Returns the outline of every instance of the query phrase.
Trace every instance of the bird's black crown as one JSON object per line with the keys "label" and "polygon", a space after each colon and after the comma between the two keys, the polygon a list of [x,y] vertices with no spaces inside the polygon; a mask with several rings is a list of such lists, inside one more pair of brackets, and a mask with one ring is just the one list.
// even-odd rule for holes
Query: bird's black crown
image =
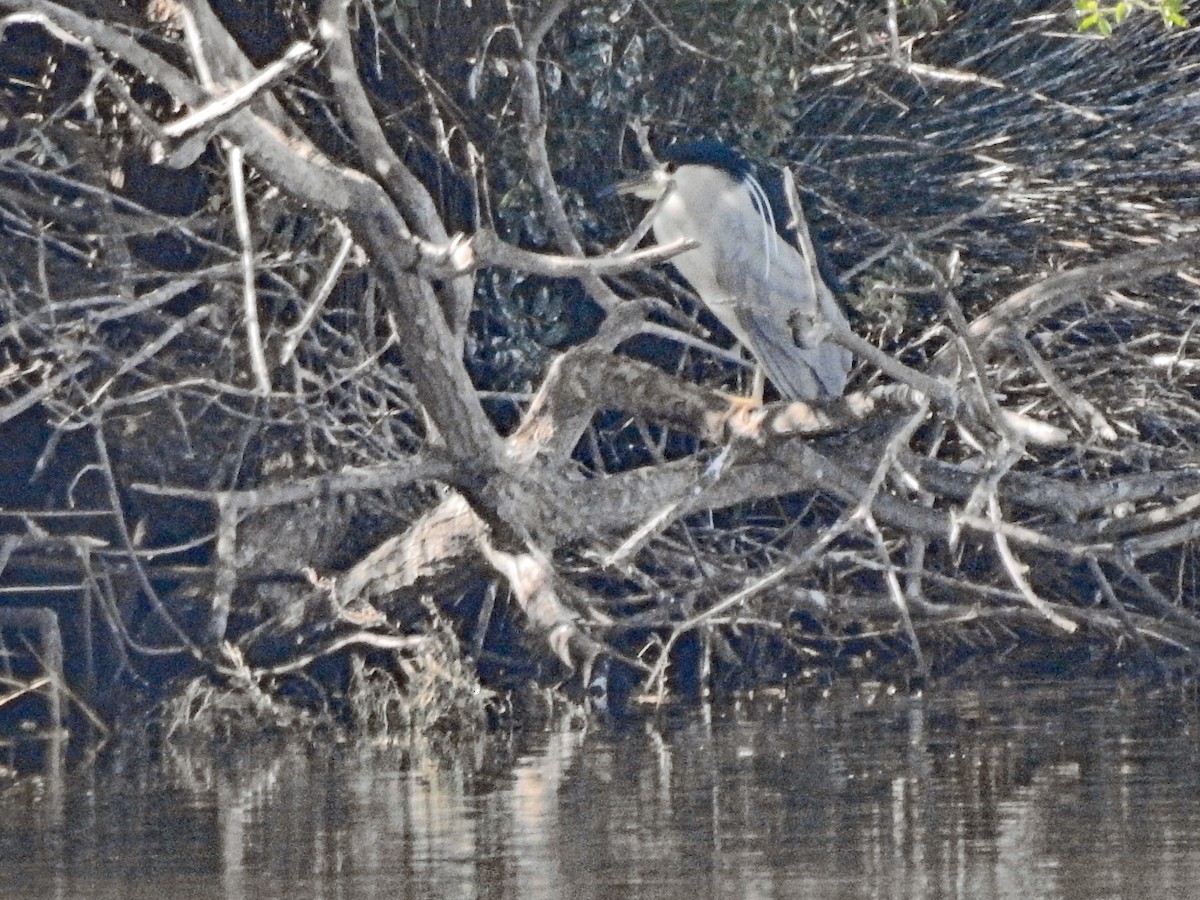
{"label": "bird's black crown", "polygon": [[753,168],[747,159],[735,149],[718,141],[698,141],[674,144],[662,150],[660,154],[661,161],[673,167],[688,165],[706,165],[725,171],[738,180],[753,176]]}

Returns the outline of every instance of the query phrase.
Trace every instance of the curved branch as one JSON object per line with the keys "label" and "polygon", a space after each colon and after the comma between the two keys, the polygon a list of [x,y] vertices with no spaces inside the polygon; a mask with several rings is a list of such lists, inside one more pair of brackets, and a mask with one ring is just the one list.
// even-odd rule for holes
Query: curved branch
{"label": "curved branch", "polygon": [[[351,41],[351,33],[346,13],[349,0],[323,0],[318,29],[326,48],[330,76],[337,98],[344,109],[346,122],[368,167],[381,181],[396,202],[415,235],[434,243],[446,243],[449,237],[433,200],[425,186],[409,169],[388,142],[359,76]],[[472,298],[471,284],[468,280],[451,279],[448,319],[452,330],[462,341]]]}
{"label": "curved branch", "polygon": [[1111,289],[1170,272],[1195,260],[1200,254],[1200,235],[1191,235],[1176,241],[1149,248],[1137,250],[1104,260],[1098,263],[1069,270],[1052,275],[1013,294],[971,323],[969,333],[980,341],[981,348],[994,350],[1006,328],[1019,326],[1022,331],[1084,295],[1103,289]]}
{"label": "curved branch", "polygon": [[[582,257],[585,253],[575,236],[554,179],[546,145],[547,125],[537,73],[537,59],[542,42],[561,14],[570,5],[570,0],[550,0],[537,18],[519,38],[521,47],[517,88],[521,111],[520,131],[529,155],[531,176],[552,234],[560,249],[569,256]],[[607,313],[619,306],[620,298],[601,280],[589,272],[580,276],[589,293]]]}

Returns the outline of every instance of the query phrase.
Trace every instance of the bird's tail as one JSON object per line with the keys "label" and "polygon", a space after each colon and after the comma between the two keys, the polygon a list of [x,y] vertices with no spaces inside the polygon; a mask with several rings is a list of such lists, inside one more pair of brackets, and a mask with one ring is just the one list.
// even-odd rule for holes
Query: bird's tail
{"label": "bird's tail", "polygon": [[797,345],[776,332],[759,327],[759,322],[749,322],[749,329],[758,361],[781,396],[788,400],[820,400],[840,397],[844,392],[853,360],[850,351],[830,342],[823,342],[806,347]]}

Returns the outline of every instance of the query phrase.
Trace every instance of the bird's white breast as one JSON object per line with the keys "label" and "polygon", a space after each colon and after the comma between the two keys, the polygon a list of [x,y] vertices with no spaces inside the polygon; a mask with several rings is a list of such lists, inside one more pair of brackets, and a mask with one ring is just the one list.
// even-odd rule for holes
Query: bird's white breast
{"label": "bird's white breast", "polygon": [[668,243],[683,238],[695,241],[701,245],[674,258],[672,263],[723,325],[745,344],[745,337],[734,313],[734,306],[743,301],[732,288],[738,279],[729,269],[737,264],[736,253],[746,246],[763,247],[763,221],[756,212],[745,185],[721,171],[709,167],[684,166],[674,180],[674,188],[660,208],[654,220],[654,233],[658,243]]}

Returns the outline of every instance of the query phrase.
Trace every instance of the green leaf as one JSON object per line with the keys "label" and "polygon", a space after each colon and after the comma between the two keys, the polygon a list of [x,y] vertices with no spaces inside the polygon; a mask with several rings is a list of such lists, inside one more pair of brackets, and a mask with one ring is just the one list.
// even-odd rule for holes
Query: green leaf
{"label": "green leaf", "polygon": [[1183,15],[1182,11],[1183,5],[1182,0],[1162,0],[1161,6],[1164,22],[1168,27],[1178,27],[1185,28],[1189,26],[1188,19]]}

